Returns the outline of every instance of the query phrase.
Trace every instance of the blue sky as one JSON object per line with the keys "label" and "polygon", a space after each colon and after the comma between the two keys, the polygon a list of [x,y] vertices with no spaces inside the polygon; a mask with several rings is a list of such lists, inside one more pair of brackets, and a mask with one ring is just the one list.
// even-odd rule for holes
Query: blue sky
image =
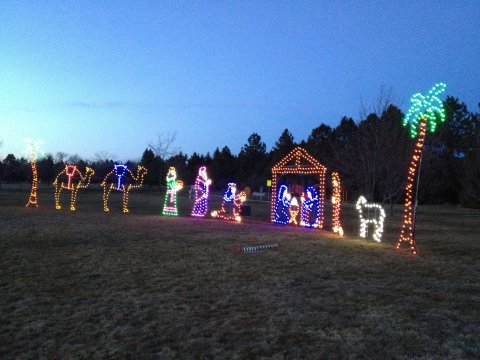
{"label": "blue sky", "polygon": [[4,141],[0,151],[2,157],[9,153],[22,154],[25,137],[44,140],[43,151],[53,153],[60,151],[91,158],[97,152],[107,152],[119,159],[138,159],[146,147],[160,134],[177,132],[176,146],[186,153],[213,151],[217,147],[228,146],[236,154],[252,132],[259,132],[269,150],[285,128],[289,129],[297,140],[306,139],[313,128],[323,122],[335,127],[344,114],[358,121],[361,101],[374,102],[382,87],[393,89],[396,103],[406,112],[411,94],[426,91],[437,81],[448,83],[447,94],[456,96],[467,104],[470,110],[477,111],[480,100],[480,1],[472,1],[112,1],[0,1],[0,139]]}

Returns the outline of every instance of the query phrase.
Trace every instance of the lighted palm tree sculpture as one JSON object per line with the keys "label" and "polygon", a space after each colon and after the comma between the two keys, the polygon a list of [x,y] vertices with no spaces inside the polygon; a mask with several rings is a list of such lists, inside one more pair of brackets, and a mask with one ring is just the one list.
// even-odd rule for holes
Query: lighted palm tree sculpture
{"label": "lighted palm tree sculpture", "polygon": [[[436,83],[426,96],[419,93],[415,94],[411,99],[412,105],[404,118],[403,125],[405,126],[409,125],[411,138],[416,138],[416,142],[413,154],[408,171],[403,224],[400,236],[396,247],[398,250],[403,243],[407,243],[414,255],[418,254],[418,250],[415,241],[414,236],[417,199],[421,162],[427,128],[432,133],[436,130],[437,124],[445,121],[445,111],[441,101],[437,96],[445,91],[446,87],[445,83]],[[415,199],[412,197],[415,189]]]}
{"label": "lighted palm tree sculpture", "polygon": [[27,203],[25,207],[38,207],[38,198],[37,194],[38,182],[38,175],[36,163],[37,147],[40,143],[39,141],[32,141],[28,139],[25,139],[30,149],[30,161],[32,172],[32,183],[30,195]]}

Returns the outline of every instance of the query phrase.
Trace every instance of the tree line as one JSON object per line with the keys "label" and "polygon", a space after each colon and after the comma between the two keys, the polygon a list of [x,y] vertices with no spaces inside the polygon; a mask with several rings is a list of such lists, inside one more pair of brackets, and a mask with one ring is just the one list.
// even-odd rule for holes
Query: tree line
{"label": "tree line", "polygon": [[[270,168],[296,146],[301,146],[328,168],[330,172],[339,171],[348,200],[354,201],[360,194],[366,196],[369,200],[392,205],[402,200],[410,156],[414,142],[409,136],[408,129],[402,126],[403,112],[396,106],[386,100],[371,111],[364,111],[358,123],[349,117],[343,117],[335,128],[323,123],[313,129],[307,139],[296,142],[291,132],[285,128],[269,152],[259,133],[252,133],[238,154],[233,154],[228,146],[218,147],[212,153],[188,155],[176,150],[172,153],[172,137],[160,139],[157,144],[148,146],[143,153],[140,162],[148,171],[145,181],[146,186],[152,188],[163,188],[168,167],[175,166],[180,179],[186,184],[193,184],[199,167],[206,164],[210,176],[213,180],[213,189],[223,190],[228,182],[236,181],[240,188],[248,186],[253,190],[266,189],[266,182],[271,176]],[[468,110],[466,105],[454,97],[448,96],[444,102],[447,115],[445,123],[441,124],[437,132],[428,136],[422,160],[422,184],[419,190],[419,202],[433,204],[445,203],[458,204],[468,207],[480,207],[480,114]],[[95,175],[91,182],[100,182],[116,163],[105,156],[92,160],[81,159],[78,155],[69,156],[60,152],[55,155],[47,154],[37,161],[38,174],[41,182],[52,182],[57,174],[68,163],[77,163],[80,167],[89,166],[95,169]],[[28,159],[16,157],[9,153],[0,163],[0,179],[5,182],[27,181],[32,177]],[[130,160],[129,165],[133,168],[137,163]]]}

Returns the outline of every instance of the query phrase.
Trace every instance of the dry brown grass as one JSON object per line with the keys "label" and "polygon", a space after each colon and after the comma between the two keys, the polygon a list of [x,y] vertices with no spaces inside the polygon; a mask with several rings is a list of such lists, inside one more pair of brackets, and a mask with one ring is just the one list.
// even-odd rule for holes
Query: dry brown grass
{"label": "dry brown grass", "polygon": [[[53,196],[43,195],[40,209],[24,209],[28,194],[4,190],[0,195],[0,359],[74,358],[299,358],[478,358],[480,325],[480,238],[480,212],[444,207],[421,208],[417,237],[422,256],[416,257],[392,249],[399,227],[399,216],[388,218],[385,243],[377,244],[356,238],[358,223],[352,207],[345,207],[344,216],[348,236],[340,239],[328,232],[276,226],[264,222],[267,204],[252,203],[252,217],[242,224],[185,217],[173,218],[158,216],[163,197],[156,194],[131,193],[131,214],[122,216],[118,197],[110,215],[101,213],[101,193],[93,192],[80,193],[77,213],[71,214],[66,207],[60,212],[53,210]],[[233,250],[240,245],[278,243],[280,250],[236,255]],[[182,197],[182,212],[188,212],[188,200]]]}

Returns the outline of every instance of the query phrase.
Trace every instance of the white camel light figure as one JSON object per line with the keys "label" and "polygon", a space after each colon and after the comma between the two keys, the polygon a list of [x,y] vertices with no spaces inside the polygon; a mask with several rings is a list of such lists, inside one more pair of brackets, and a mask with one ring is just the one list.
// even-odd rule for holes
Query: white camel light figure
{"label": "white camel light figure", "polygon": [[[360,237],[365,238],[367,234],[368,224],[374,224],[374,228],[373,239],[378,242],[381,242],[381,238],[383,233],[385,214],[383,207],[378,204],[374,203],[367,203],[365,196],[360,196],[356,204],[356,208],[359,212],[360,224]],[[364,217],[364,210],[366,208],[367,218]]]}

